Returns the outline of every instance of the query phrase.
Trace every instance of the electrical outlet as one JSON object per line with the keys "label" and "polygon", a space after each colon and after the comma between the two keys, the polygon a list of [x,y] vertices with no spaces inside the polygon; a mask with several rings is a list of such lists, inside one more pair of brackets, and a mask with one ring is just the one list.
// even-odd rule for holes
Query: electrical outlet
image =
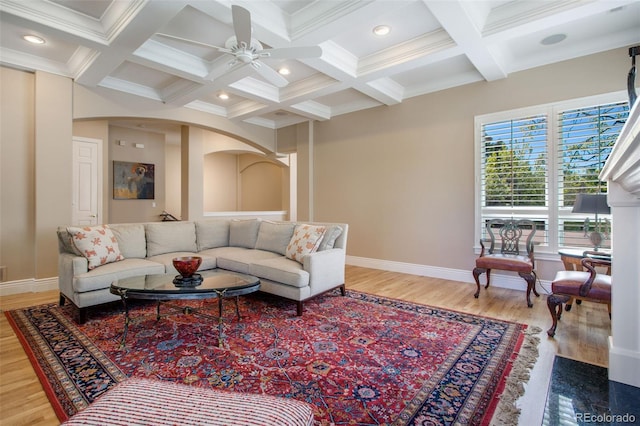
{"label": "electrical outlet", "polygon": [[155,208],[156,206],[156,202],[152,202],[152,207]]}

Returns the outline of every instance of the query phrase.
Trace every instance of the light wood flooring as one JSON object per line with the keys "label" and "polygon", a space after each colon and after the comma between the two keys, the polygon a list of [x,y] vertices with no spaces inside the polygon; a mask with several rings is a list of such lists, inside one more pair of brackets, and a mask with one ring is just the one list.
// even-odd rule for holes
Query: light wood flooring
{"label": "light wood flooring", "polygon": [[[539,347],[540,355],[531,375],[525,394],[517,403],[522,409],[521,424],[532,425],[541,424],[552,363],[555,354],[607,367],[608,363],[607,339],[610,334],[610,325],[606,305],[584,303],[563,314],[554,339],[547,338],[546,332],[551,321],[546,305],[546,297],[542,292],[540,298],[533,297],[534,307],[527,309],[524,292],[493,287],[482,289],[479,299],[474,299],[475,285],[438,279],[352,266],[346,266],[346,288],[468,313],[528,324],[542,328]],[[4,314],[0,318],[0,425],[59,425],[58,420],[23,349]],[[58,301],[58,291],[22,294],[0,297],[0,307],[2,311]]]}

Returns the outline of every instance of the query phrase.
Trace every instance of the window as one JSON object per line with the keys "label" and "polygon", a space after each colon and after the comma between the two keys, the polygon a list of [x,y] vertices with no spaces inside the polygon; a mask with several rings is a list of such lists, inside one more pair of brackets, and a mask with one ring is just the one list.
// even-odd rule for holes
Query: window
{"label": "window", "polygon": [[[591,247],[589,240],[585,235],[585,225],[592,231],[595,216],[571,212],[577,194],[606,192],[606,183],[598,181],[598,176],[628,115],[628,105],[622,94],[617,94],[524,109],[476,117],[476,155],[478,175],[476,194],[477,238],[484,238],[484,222],[495,217],[527,218],[537,223],[536,251],[555,253],[561,247]],[[605,233],[610,229],[610,215],[598,215]],[[601,247],[611,247],[608,238]]]}

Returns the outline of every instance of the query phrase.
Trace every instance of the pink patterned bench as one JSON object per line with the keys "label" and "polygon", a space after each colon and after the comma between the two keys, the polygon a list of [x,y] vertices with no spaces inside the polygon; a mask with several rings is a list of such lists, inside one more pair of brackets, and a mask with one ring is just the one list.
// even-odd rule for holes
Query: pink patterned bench
{"label": "pink patterned bench", "polygon": [[94,425],[98,426],[113,425],[158,425],[213,425],[308,426],[313,425],[313,413],[310,405],[296,400],[263,395],[220,391],[175,383],[144,379],[133,378],[119,384],[102,396],[92,404],[69,419],[62,425]]}

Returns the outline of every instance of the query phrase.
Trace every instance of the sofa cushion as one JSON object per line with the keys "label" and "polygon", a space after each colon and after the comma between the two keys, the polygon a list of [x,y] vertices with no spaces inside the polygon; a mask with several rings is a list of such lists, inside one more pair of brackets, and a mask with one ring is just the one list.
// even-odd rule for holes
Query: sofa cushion
{"label": "sofa cushion", "polygon": [[67,229],[67,227],[59,226],[57,230],[58,239],[59,243],[59,248],[64,252],[74,254],[77,256],[82,256],[82,253],[77,249],[73,243],[73,239],[72,236]]}
{"label": "sofa cushion", "polygon": [[125,258],[146,258],[146,244],[145,229],[143,224],[114,224],[109,225],[118,242],[121,252]]}
{"label": "sofa cushion", "polygon": [[260,219],[250,219],[248,220],[232,220],[230,223],[229,246],[235,247],[254,248],[257,240],[260,223]]}
{"label": "sofa cushion", "polygon": [[143,259],[131,258],[133,259],[125,259],[116,263],[110,263],[94,269],[82,274],[76,275],[73,279],[74,291],[81,293],[84,292],[98,290],[108,288],[115,280],[139,275],[156,274],[161,274],[165,273],[165,266],[158,263]]}
{"label": "sofa cushion", "polygon": [[306,224],[296,225],[294,232],[286,251],[286,257],[301,263],[303,262],[303,257],[317,250],[326,231],[326,227],[322,226]]}
{"label": "sofa cushion", "polygon": [[173,252],[169,253],[165,253],[160,255],[153,256],[148,258],[148,260],[159,263],[164,264],[166,273],[177,273],[177,271],[173,265],[173,259],[177,257],[184,257],[197,256],[202,258],[202,262],[197,271],[212,269],[216,269],[216,258],[214,257],[208,256],[202,253],[186,252]]}
{"label": "sofa cushion", "polygon": [[147,256],[150,257],[165,253],[176,252],[197,252],[195,225],[193,222],[160,222],[158,223],[149,223],[145,224],[146,237],[147,243]]}
{"label": "sofa cushion", "polygon": [[292,236],[296,224],[283,222],[261,221],[255,248],[257,249],[270,251],[284,255]]}
{"label": "sofa cushion", "polygon": [[229,245],[229,220],[204,220],[204,221],[195,221],[198,251],[219,247],[225,247]]}
{"label": "sofa cushion", "polygon": [[242,249],[236,248],[236,251],[227,251],[226,253],[218,255],[217,260],[218,269],[220,268],[246,274],[250,274],[250,264],[263,260],[283,257],[280,255],[272,252],[254,249]]}
{"label": "sofa cushion", "polygon": [[328,225],[324,236],[321,241],[317,251],[321,251],[330,249],[334,248],[335,242],[340,235],[342,234],[343,230],[339,225]]}
{"label": "sofa cushion", "polygon": [[68,227],[67,230],[71,236],[73,244],[76,248],[88,261],[88,269],[91,270],[99,266],[125,259],[120,251],[118,242],[108,225],[97,225],[99,226],[73,227]]}
{"label": "sofa cushion", "polygon": [[305,271],[300,263],[283,257],[256,261],[249,266],[249,274],[259,278],[266,279],[295,287],[304,287],[309,285],[309,273]]}

